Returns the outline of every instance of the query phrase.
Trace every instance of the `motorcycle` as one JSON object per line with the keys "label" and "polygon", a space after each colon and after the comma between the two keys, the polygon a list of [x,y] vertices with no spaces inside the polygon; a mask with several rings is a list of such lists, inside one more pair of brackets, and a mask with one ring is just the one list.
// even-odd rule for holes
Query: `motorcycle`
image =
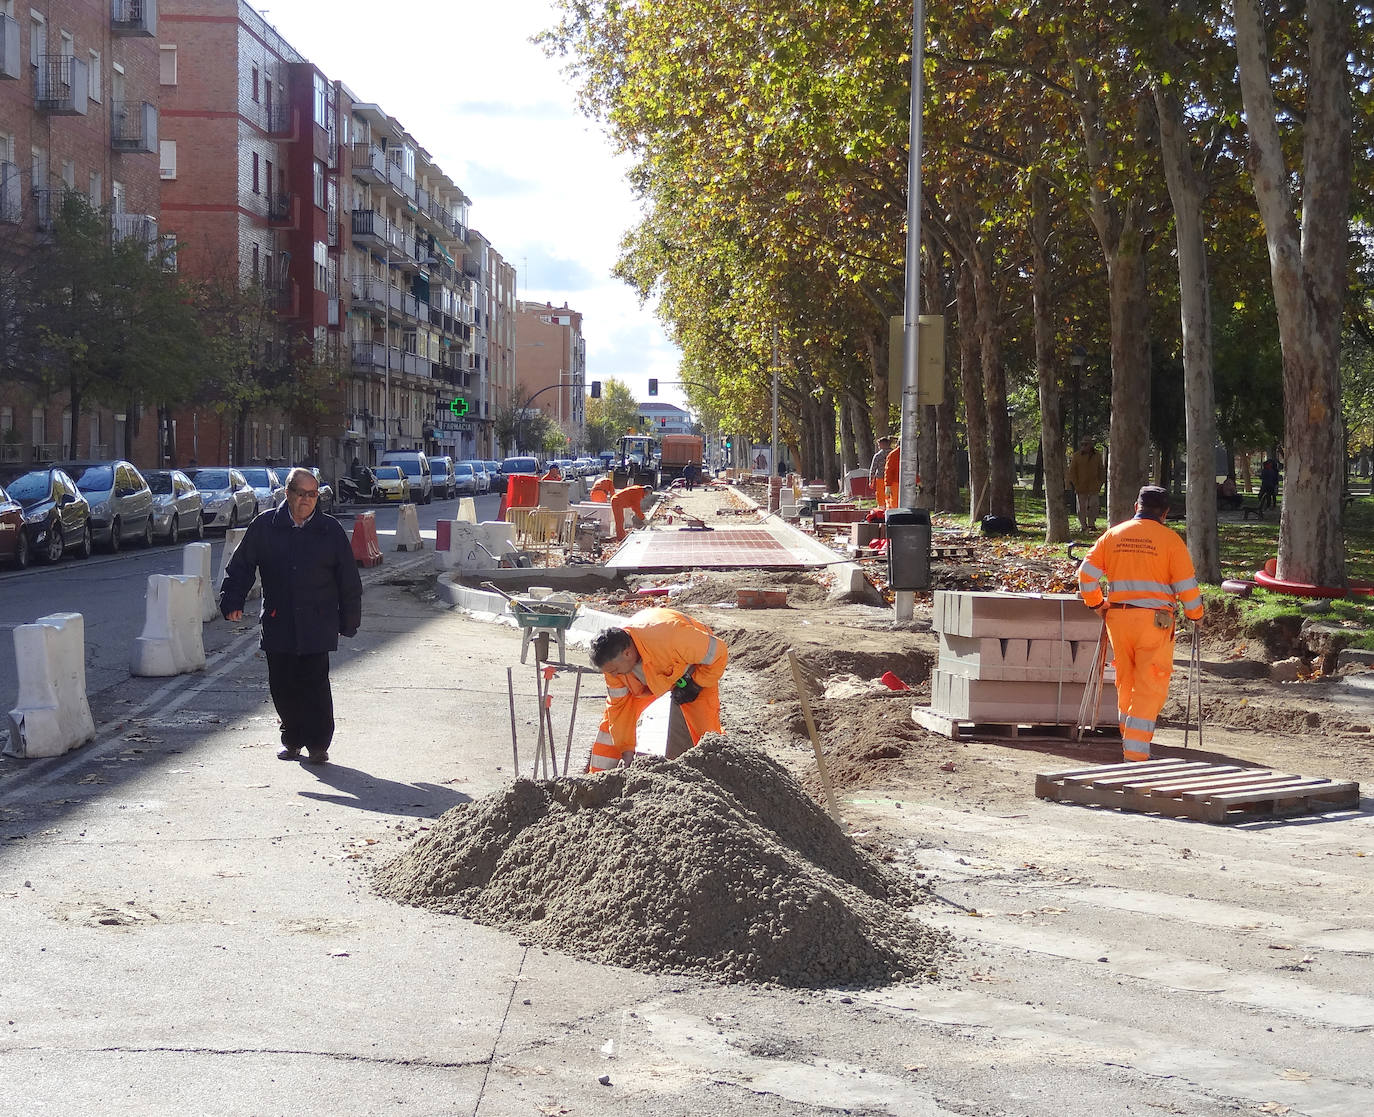
{"label": "motorcycle", "polygon": [[345,474],[339,478],[338,499],[340,504],[382,503],[384,499],[383,495],[376,481],[375,475],[369,467],[361,466],[355,473]]}

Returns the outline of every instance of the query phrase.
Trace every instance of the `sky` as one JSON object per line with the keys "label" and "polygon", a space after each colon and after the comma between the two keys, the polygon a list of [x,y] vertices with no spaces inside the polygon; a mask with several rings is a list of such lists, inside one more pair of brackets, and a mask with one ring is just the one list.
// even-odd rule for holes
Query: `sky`
{"label": "sky", "polygon": [[634,290],[611,275],[621,239],[640,212],[624,178],[628,161],[618,156],[599,125],[577,111],[572,83],[530,38],[557,21],[549,0],[322,0],[263,0],[254,7],[298,52],[365,102],[372,102],[398,121],[472,201],[468,219],[518,271],[518,297],[568,305],[582,314],[589,380],[621,379],[644,401],[649,376],[662,380],[661,400],[686,405],[681,391],[667,382],[677,379],[678,354],[649,307],[642,307]]}

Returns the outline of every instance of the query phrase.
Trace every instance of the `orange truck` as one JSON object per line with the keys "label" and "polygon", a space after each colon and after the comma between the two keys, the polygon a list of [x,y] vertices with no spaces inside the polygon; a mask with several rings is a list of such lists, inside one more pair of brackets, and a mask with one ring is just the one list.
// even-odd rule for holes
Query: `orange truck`
{"label": "orange truck", "polygon": [[664,434],[660,441],[660,484],[667,485],[675,478],[681,476],[682,472],[688,464],[696,464],[700,469],[703,465],[704,440],[701,436],[684,434]]}

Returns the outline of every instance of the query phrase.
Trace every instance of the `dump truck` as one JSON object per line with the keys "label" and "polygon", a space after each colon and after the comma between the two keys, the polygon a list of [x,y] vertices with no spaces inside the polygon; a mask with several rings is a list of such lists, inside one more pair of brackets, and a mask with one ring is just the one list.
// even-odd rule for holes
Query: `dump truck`
{"label": "dump truck", "polygon": [[674,478],[680,477],[687,464],[695,464],[700,470],[703,465],[704,440],[701,436],[685,434],[665,434],[661,439],[659,468],[661,485],[669,485]]}

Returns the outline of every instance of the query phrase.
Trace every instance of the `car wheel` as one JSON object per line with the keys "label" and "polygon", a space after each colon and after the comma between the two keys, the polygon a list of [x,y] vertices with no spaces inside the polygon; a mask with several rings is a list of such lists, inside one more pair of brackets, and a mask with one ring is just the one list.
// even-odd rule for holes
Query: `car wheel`
{"label": "car wheel", "polygon": [[205,528],[203,514],[197,514],[195,527],[193,531],[193,537],[198,541],[204,540],[205,535]]}
{"label": "car wheel", "polygon": [[83,526],[82,539],[77,549],[77,556],[84,559],[90,558],[94,550],[93,533],[88,520]]}
{"label": "car wheel", "polygon": [[121,534],[122,530],[120,520],[116,518],[112,521],[109,545],[110,553],[116,553],[120,551],[122,544]]}
{"label": "car wheel", "polygon": [[175,544],[179,541],[180,535],[179,517],[177,513],[173,513],[170,522],[167,538],[168,544]]}
{"label": "car wheel", "polygon": [[140,542],[142,547],[149,548],[153,545],[154,538],[152,514],[149,514],[145,521],[145,527]]}
{"label": "car wheel", "polygon": [[20,569],[28,568],[31,560],[31,552],[27,532],[21,525],[17,532],[16,546],[13,557],[14,565]]}
{"label": "car wheel", "polygon": [[60,561],[65,550],[65,546],[60,523],[55,521],[49,525],[48,540],[44,556],[47,562],[56,563]]}

